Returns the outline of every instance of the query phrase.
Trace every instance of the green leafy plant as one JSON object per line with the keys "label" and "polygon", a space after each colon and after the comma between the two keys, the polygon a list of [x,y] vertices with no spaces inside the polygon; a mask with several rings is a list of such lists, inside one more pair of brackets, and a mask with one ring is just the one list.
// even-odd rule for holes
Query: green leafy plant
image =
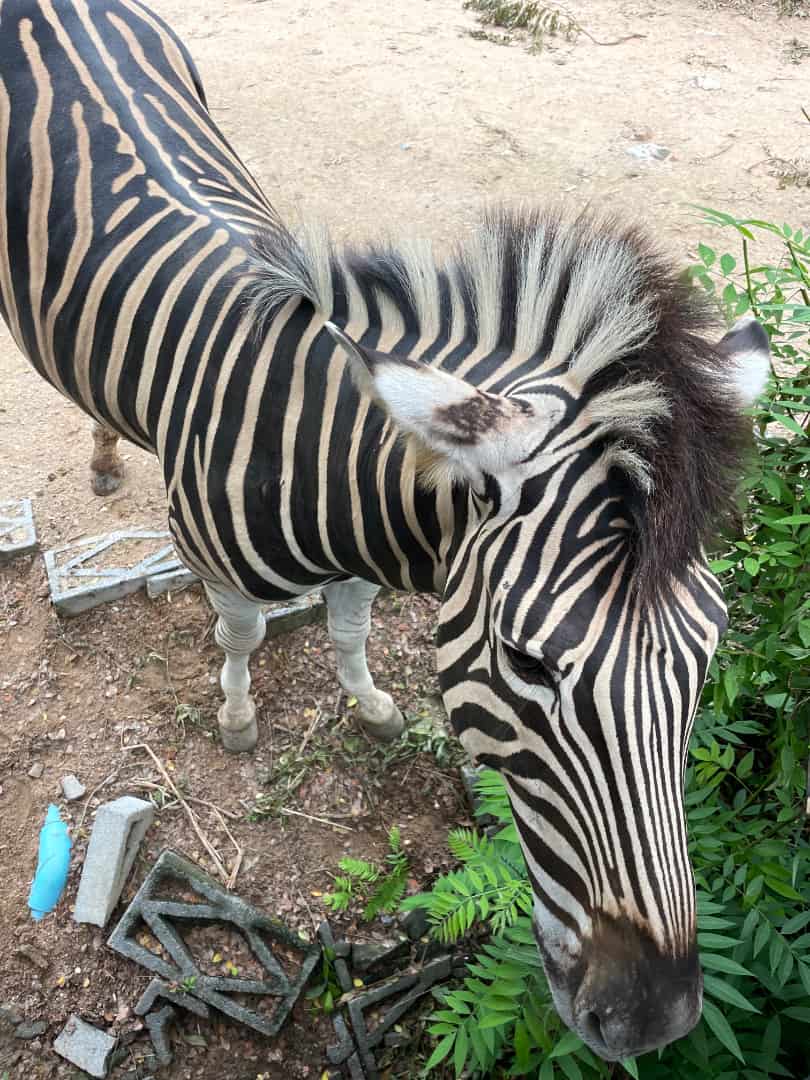
{"label": "green leafy plant", "polygon": [[315,984],[308,989],[305,996],[309,1000],[314,1001],[316,1009],[320,1009],[327,1014],[333,1012],[341,995],[341,990],[335,969],[334,963],[336,956],[334,949],[324,946],[322,951],[320,976]]}
{"label": "green leafy plant", "polygon": [[346,911],[351,903],[357,901],[364,905],[362,913],[363,920],[371,921],[380,914],[396,911],[404,894],[410,870],[407,854],[402,850],[400,829],[393,825],[388,834],[389,849],[383,868],[368,861],[351,857],[343,857],[337,865],[343,873],[335,877],[333,891],[324,895],[323,901],[334,912]]}
{"label": "green leafy plant", "polygon": [[[725,543],[712,564],[724,584],[730,627],[712,663],[690,746],[686,780],[690,854],[697,884],[699,945],[705,985],[703,1018],[693,1033],[659,1053],[622,1063],[622,1071],[642,1080],[762,1080],[769,1077],[806,1077],[810,1063],[810,848],[807,825],[807,762],[810,749],[810,444],[807,437],[810,406],[810,241],[802,231],[706,210],[707,222],[735,232],[741,245],[738,255],[701,245],[691,276],[712,295],[728,321],[753,311],[770,336],[775,371],[769,393],[752,412],[758,452],[744,483],[743,535]],[[528,880],[503,783],[497,774],[486,771],[478,785],[481,812],[493,815],[501,827],[491,839],[463,829],[450,833],[449,844],[461,867],[437,881],[430,892],[407,900],[403,907],[425,907],[434,935],[447,942],[472,930],[492,935],[475,956],[461,985],[437,991],[431,1031],[438,1041],[425,1068],[479,1077],[521,1076],[585,1078],[616,1076],[619,1068],[600,1061],[556,1018],[531,932]],[[768,241],[769,260],[754,259],[762,240]]]}

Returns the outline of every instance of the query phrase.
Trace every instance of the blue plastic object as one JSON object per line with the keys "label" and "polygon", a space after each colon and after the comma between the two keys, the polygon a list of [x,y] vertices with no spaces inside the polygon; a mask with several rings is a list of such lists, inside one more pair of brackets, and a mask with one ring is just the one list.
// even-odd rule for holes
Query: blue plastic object
{"label": "blue plastic object", "polygon": [[55,908],[65,887],[69,868],[71,843],[66,824],[62,821],[57,805],[50,804],[45,822],[40,834],[38,864],[31,887],[28,903],[33,919],[38,921]]}

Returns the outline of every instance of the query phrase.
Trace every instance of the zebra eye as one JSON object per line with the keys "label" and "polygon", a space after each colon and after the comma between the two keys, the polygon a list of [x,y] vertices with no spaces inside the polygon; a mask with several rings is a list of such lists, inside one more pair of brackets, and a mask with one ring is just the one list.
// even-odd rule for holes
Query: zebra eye
{"label": "zebra eye", "polygon": [[532,685],[542,685],[554,690],[556,684],[552,674],[541,660],[520,651],[504,643],[503,648],[510,665],[516,674],[525,682]]}

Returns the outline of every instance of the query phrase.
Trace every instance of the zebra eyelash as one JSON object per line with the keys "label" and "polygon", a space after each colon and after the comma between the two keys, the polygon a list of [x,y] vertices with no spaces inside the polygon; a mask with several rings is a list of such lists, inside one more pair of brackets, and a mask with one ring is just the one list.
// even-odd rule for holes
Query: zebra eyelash
{"label": "zebra eyelash", "polygon": [[557,694],[559,677],[541,658],[535,657],[516,648],[503,641],[499,641],[499,649],[509,669],[523,684],[536,688],[543,688]]}

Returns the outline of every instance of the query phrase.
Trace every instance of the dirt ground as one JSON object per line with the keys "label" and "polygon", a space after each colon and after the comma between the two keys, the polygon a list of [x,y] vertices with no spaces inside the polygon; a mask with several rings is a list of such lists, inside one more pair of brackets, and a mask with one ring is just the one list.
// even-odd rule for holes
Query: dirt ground
{"label": "dirt ground", "polygon": [[[597,0],[571,5],[581,24],[600,42],[636,35],[616,46],[551,38],[539,54],[482,28],[458,0],[273,0],[152,0],[187,42],[201,70],[214,115],[282,213],[291,221],[315,216],[329,221],[339,237],[414,230],[446,242],[470,228],[486,199],[566,200],[571,206],[608,206],[641,221],[684,262],[708,235],[691,203],[803,225],[810,140],[800,106],[810,106],[810,18],[778,19],[771,3],[682,0]],[[149,977],[105,947],[102,932],[73,924],[70,913],[95,805],[123,792],[162,798],[144,783],[165,784],[144,751],[124,751],[121,745],[147,742],[185,793],[219,806],[244,854],[237,892],[311,934],[323,913],[321,897],[341,852],[381,857],[388,826],[399,822],[417,883],[426,880],[444,865],[446,830],[466,814],[455,771],[423,752],[386,755],[351,735],[351,704],[338,693],[323,627],[306,628],[264,645],[253,666],[262,740],[253,757],[231,758],[213,741],[220,661],[206,604],[197,589],[152,602],[140,595],[64,621],[49,608],[43,562],[37,555],[0,568],[0,1003],[48,1025],[44,1035],[27,1043],[0,1034],[0,1070],[32,1078],[72,1075],[49,1046],[70,1012],[124,1035],[139,1030],[131,1010]],[[0,498],[32,496],[42,548],[123,526],[163,526],[163,498],[156,463],[136,449],[123,448],[129,476],[120,492],[105,500],[89,494],[89,423],[27,368],[3,328],[0,332]],[[184,1033],[204,1037],[179,1044],[168,1078],[320,1077],[328,1029],[303,1001],[279,1040],[254,1039],[232,1024],[185,1024]],[[378,604],[371,666],[411,719],[435,710],[432,643],[434,600],[387,597]],[[65,773],[76,773],[93,798],[62,806],[74,829],[73,870],[57,913],[35,926],[25,909],[40,825]],[[126,895],[132,894],[165,843],[211,866],[185,815],[176,806],[162,808],[137,861]],[[228,861],[235,852],[214,811],[195,803],[204,829]],[[115,1076],[137,1076],[147,1043],[140,1034]],[[650,141],[671,151],[662,161],[643,162],[626,151]],[[259,821],[247,814],[261,794],[272,813]],[[45,767],[39,780],[27,775],[36,762]],[[329,818],[345,827],[336,830],[312,817]]]}

